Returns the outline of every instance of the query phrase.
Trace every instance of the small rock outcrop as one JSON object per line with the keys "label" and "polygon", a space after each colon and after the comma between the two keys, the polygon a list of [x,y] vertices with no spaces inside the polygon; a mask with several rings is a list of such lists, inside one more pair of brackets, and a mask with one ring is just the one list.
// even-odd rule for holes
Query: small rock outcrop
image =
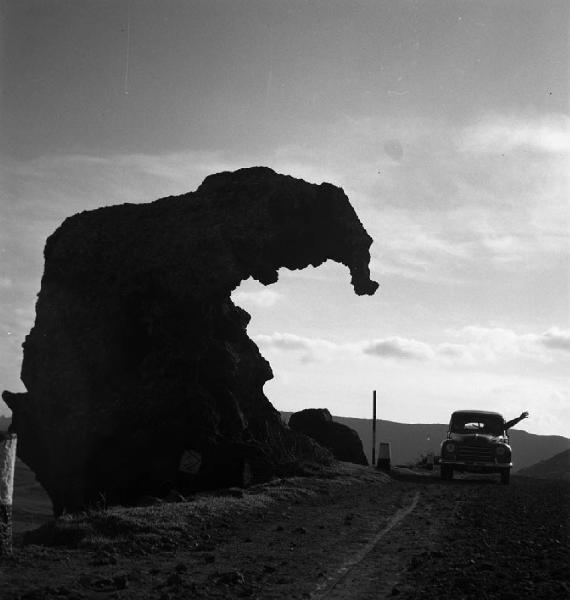
{"label": "small rock outcrop", "polygon": [[46,240],[44,272],[36,308],[36,321],[24,344],[22,377],[27,393],[2,395],[13,412],[12,430],[19,435],[19,456],[30,466],[52,499],[56,515],[102,502],[130,504],[145,496],[166,494],[170,489],[209,488],[239,485],[287,472],[304,460],[326,461],[331,455],[309,439],[287,429],[263,392],[263,384],[273,377],[270,366],[245,332],[250,316],[230,300],[230,293],[249,276],[266,285],[278,281],[278,268],[299,269],[331,259],[347,266],[356,295],[373,294],[378,286],[369,277],[370,239],[341,188],[328,184],[313,185],[260,166],[208,176],[195,192],[142,204],[124,204],[83,212],[69,218]]}
{"label": "small rock outcrop", "polygon": [[359,435],[355,430],[343,424],[334,421],[328,409],[306,409],[292,414],[289,419],[289,427],[293,430],[313,438],[317,443],[331,451],[334,457],[338,460],[364,465],[368,464]]}

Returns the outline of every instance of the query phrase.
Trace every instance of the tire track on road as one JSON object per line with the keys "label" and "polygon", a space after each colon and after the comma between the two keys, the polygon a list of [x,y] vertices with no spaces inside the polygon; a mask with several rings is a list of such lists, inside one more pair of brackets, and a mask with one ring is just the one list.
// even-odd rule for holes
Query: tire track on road
{"label": "tire track on road", "polygon": [[335,589],[355,567],[359,565],[377,545],[382,538],[414,511],[417,505],[421,493],[417,490],[410,504],[404,508],[397,510],[395,514],[391,517],[386,526],[377,533],[364,547],[341,566],[334,575],[330,577],[324,582],[317,585],[315,590],[311,594],[311,600],[323,600],[329,597],[333,593]]}

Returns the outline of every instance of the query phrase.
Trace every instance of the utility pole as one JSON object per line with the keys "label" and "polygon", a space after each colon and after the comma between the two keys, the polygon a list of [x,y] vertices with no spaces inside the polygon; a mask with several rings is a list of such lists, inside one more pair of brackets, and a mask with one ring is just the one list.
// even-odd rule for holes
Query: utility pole
{"label": "utility pole", "polygon": [[373,410],[372,431],[372,466],[376,466],[376,389],[373,392]]}

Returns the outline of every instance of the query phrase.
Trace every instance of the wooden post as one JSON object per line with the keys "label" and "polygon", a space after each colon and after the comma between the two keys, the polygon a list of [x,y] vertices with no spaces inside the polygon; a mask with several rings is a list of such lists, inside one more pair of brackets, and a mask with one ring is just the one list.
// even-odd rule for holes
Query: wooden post
{"label": "wooden post", "polygon": [[376,389],[373,392],[373,410],[372,431],[372,466],[376,466]]}
{"label": "wooden post", "polygon": [[4,432],[0,432],[0,557],[12,554],[12,501],[17,438],[16,434]]}

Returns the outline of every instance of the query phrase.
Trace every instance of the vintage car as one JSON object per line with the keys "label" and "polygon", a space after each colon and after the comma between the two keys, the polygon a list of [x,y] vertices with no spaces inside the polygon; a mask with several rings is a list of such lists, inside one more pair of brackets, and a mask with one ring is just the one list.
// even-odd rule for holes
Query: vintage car
{"label": "vintage car", "polygon": [[441,478],[447,480],[452,479],[454,470],[473,473],[500,473],[501,484],[509,484],[511,464],[511,449],[508,436],[505,429],[505,422],[501,414],[494,412],[471,410],[455,411],[451,416],[447,437],[441,444],[440,467]]}

